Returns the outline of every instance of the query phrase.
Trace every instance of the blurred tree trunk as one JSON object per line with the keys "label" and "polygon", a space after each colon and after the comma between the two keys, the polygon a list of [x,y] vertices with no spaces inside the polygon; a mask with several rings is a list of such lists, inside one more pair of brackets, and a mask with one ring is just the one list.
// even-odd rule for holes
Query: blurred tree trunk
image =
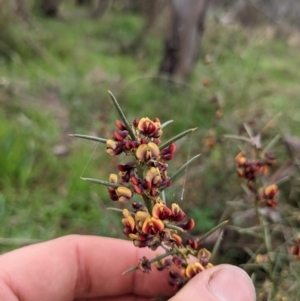
{"label": "blurred tree trunk", "polygon": [[104,13],[108,6],[109,2],[109,0],[98,0],[96,6],[96,7],[93,12],[93,17],[97,18],[102,16],[103,12]]}
{"label": "blurred tree trunk", "polygon": [[156,21],[158,17],[162,12],[168,5],[169,4],[169,0],[154,0],[150,1],[142,1],[140,4],[140,11],[143,16],[145,20],[144,26],[143,26],[138,34],[130,45],[127,45],[125,51],[130,52],[135,52],[140,51],[138,50],[144,46],[144,44],[145,38],[153,26]]}
{"label": "blurred tree trunk", "polygon": [[58,8],[61,1],[62,0],[40,0],[40,8],[42,12],[45,16],[52,17],[56,17],[58,13]]}
{"label": "blurred tree trunk", "polygon": [[176,76],[183,77],[189,73],[195,65],[198,57],[199,46],[204,30],[204,24],[206,12],[208,6],[209,0],[172,0],[172,17],[170,29],[165,44],[164,55],[161,63],[159,72],[163,74],[167,74],[171,76]]}

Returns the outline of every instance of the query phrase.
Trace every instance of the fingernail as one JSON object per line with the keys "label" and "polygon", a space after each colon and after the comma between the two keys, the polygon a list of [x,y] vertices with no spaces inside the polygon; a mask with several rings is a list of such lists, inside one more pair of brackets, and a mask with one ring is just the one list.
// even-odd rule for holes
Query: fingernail
{"label": "fingernail", "polygon": [[220,301],[250,301],[255,300],[255,293],[253,284],[251,280],[247,274],[242,269],[232,266],[226,266],[217,271],[211,277],[208,284],[211,290],[216,296]]}

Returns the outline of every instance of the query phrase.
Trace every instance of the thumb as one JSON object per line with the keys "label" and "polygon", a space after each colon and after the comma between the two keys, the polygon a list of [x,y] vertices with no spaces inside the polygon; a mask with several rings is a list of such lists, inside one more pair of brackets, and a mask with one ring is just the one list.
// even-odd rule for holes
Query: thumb
{"label": "thumb", "polygon": [[256,299],[255,289],[251,280],[245,271],[235,266],[225,264],[210,268],[198,274],[194,277],[175,295],[169,301],[197,300],[206,301],[255,301]]}

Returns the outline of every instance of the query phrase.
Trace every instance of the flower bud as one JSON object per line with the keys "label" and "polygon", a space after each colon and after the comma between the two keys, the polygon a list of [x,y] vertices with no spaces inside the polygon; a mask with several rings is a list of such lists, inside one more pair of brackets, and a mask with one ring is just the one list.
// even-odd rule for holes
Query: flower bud
{"label": "flower bud", "polygon": [[269,198],[273,198],[277,192],[278,190],[278,189],[277,185],[273,184],[274,185],[270,185],[266,187],[264,192],[266,197]]}
{"label": "flower bud", "polygon": [[159,219],[163,220],[167,219],[172,215],[172,211],[164,204],[161,202],[157,202],[153,207],[152,212],[152,216]]}
{"label": "flower bud", "polygon": [[135,219],[136,227],[137,231],[141,232],[142,230],[143,225],[145,220],[150,217],[149,213],[142,211],[137,211],[135,215]]}
{"label": "flower bud", "polygon": [[125,146],[127,150],[136,149],[139,145],[140,144],[136,141],[128,140],[125,142]]}
{"label": "flower bud", "polygon": [[147,217],[143,224],[142,229],[142,233],[149,234],[155,234],[163,230],[164,228],[164,223],[159,219],[152,217]]}
{"label": "flower bud", "polygon": [[149,144],[142,144],[138,147],[136,151],[136,158],[142,161],[147,161],[151,159],[155,159],[159,156],[160,152],[159,148],[158,147],[155,143],[151,142],[147,143]]}
{"label": "flower bud", "polygon": [[116,193],[118,196],[118,201],[121,203],[126,203],[131,199],[133,195],[132,191],[128,188],[123,186],[121,186],[116,189]]}
{"label": "flower bud", "polygon": [[141,180],[135,176],[132,176],[130,180],[131,180],[131,181],[134,185],[138,185],[141,184]]}
{"label": "flower bud", "polygon": [[193,229],[195,225],[195,223],[193,219],[191,217],[187,222],[178,224],[178,226],[182,228],[183,230],[187,230],[188,231]]}
{"label": "flower bud", "polygon": [[186,243],[186,244],[190,246],[194,249],[197,249],[198,248],[198,244],[196,240],[188,239]]}
{"label": "flower bud", "polygon": [[177,234],[173,233],[171,236],[174,241],[177,246],[180,246],[182,242],[182,238]]}
{"label": "flower bud", "polygon": [[116,125],[121,131],[126,130],[127,130],[126,125],[125,127],[125,123],[124,125],[120,120],[116,120],[115,125],[116,123]]}
{"label": "flower bud", "polygon": [[144,190],[142,186],[140,185],[134,185],[134,189],[135,191],[138,195],[142,195]]}
{"label": "flower bud", "polygon": [[157,187],[159,183],[160,183],[162,179],[161,178],[159,169],[154,167],[151,167],[148,171],[146,175],[146,181],[149,183],[151,183],[151,187],[150,185],[151,188],[152,186]]}
{"label": "flower bud", "polygon": [[243,166],[246,162],[248,160],[246,160],[244,152],[241,152],[236,156],[235,161],[238,166]]}
{"label": "flower bud", "polygon": [[[134,231],[135,227],[135,223],[134,219],[131,215],[127,209],[124,209],[122,213],[123,213],[124,218],[122,220],[122,224],[126,227],[124,228],[129,228],[131,234]],[[128,232],[128,230],[125,231]]]}
{"label": "flower bud", "polygon": [[145,118],[141,118],[139,122],[137,127],[141,134],[151,137],[157,130],[158,128],[156,124],[147,117]]}
{"label": "flower bud", "polygon": [[114,188],[110,187],[107,187],[109,194],[111,200],[114,201],[118,201],[118,197]]}
{"label": "flower bud", "polygon": [[[114,201],[118,201],[118,194],[117,196],[115,188],[111,187],[107,187],[109,193],[110,199]],[[115,174],[110,174],[109,178],[109,182],[114,183],[118,183],[118,176]]]}
{"label": "flower bud", "polygon": [[192,278],[193,277],[200,272],[205,270],[205,268],[200,264],[202,263],[196,262],[194,263],[192,263],[188,264],[188,265],[185,270],[185,273],[188,278]]}
{"label": "flower bud", "polygon": [[172,182],[169,178],[160,182],[160,187],[167,187],[171,186]]}
{"label": "flower bud", "polygon": [[179,206],[178,204],[174,203],[173,202],[171,206],[172,214],[172,220],[175,221],[182,221],[186,216],[186,215]]}
{"label": "flower bud", "polygon": [[117,142],[113,140],[109,139],[106,142],[106,153],[111,156],[118,155],[123,152],[122,151],[122,150]]}
{"label": "flower bud", "polygon": [[109,182],[114,183],[118,183],[118,176],[115,174],[110,174],[109,178]]}
{"label": "flower bud", "polygon": [[197,257],[198,257],[201,264],[205,267],[208,263],[211,257],[211,251],[210,253],[207,249],[203,248],[201,249],[200,249],[197,255]]}
{"label": "flower bud", "polygon": [[271,208],[275,208],[278,204],[278,203],[275,198],[276,193],[278,192],[278,188],[277,185],[273,184],[266,187],[263,191],[263,192],[260,197],[261,197],[262,206],[263,205],[264,205]]}
{"label": "flower bud", "polygon": [[115,140],[119,141],[123,141],[127,136],[128,135],[128,131],[126,130],[122,130],[124,131],[114,131],[114,136]]}
{"label": "flower bud", "polygon": [[170,144],[170,145],[162,150],[161,151],[161,157],[165,160],[169,160],[173,159],[175,151],[176,151],[176,145],[173,143]]}
{"label": "flower bud", "polygon": [[140,202],[133,202],[132,205],[133,209],[138,210],[143,210],[144,206],[144,204]]}
{"label": "flower bud", "polygon": [[137,127],[139,123],[139,119],[135,118],[133,122],[133,126],[136,127]]}

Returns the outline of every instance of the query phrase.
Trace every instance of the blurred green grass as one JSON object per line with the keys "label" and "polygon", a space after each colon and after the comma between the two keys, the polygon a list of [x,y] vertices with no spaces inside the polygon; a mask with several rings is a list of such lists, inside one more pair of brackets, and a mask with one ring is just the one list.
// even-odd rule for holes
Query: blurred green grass
{"label": "blurred green grass", "polygon": [[[140,50],[132,53],[123,52],[123,47],[133,41],[144,22],[139,15],[109,11],[99,20],[93,20],[76,7],[63,7],[66,16],[65,20],[50,20],[35,16],[33,29],[9,16],[5,25],[5,34],[0,34],[1,44],[8,46],[0,48],[0,142],[1,148],[0,169],[0,212],[2,223],[0,237],[47,239],[70,233],[84,233],[101,235],[120,236],[121,228],[117,214],[106,211],[105,206],[111,206],[105,188],[79,180],[81,175],[106,179],[113,170],[113,165],[104,153],[104,146],[68,138],[67,133],[95,134],[102,137],[110,137],[117,116],[107,94],[108,88],[116,95],[129,119],[146,116],[151,118],[158,117],[163,121],[175,120],[164,132],[165,138],[191,127],[198,127],[198,131],[178,145],[178,155],[170,167],[171,174],[189,158],[198,153],[203,154],[195,165],[187,170],[187,178],[183,178],[168,191],[168,197],[179,203],[183,187],[185,191],[183,207],[191,211],[197,222],[196,232],[202,232],[214,226],[224,210],[226,201],[235,199],[240,190],[234,169],[234,156],[239,150],[239,144],[232,141],[224,140],[223,134],[238,134],[242,123],[255,121],[257,132],[280,111],[282,115],[275,127],[269,130],[267,139],[272,139],[276,133],[299,135],[299,76],[300,55],[297,48],[290,46],[286,40],[271,36],[265,38],[265,28],[249,31],[237,26],[226,26],[214,20],[208,20],[199,61],[188,82],[170,81],[156,76],[163,49],[162,34],[155,28],[148,33]],[[224,115],[218,119],[215,114],[216,109],[210,98],[217,95]],[[61,156],[54,155],[53,147],[63,144],[69,152]],[[212,135],[217,140],[213,150],[206,146],[207,135]],[[201,82],[207,78],[211,81],[211,87],[205,87]],[[210,64],[205,63],[205,56],[210,56],[212,60]],[[2,251],[15,246],[1,246]]]}

